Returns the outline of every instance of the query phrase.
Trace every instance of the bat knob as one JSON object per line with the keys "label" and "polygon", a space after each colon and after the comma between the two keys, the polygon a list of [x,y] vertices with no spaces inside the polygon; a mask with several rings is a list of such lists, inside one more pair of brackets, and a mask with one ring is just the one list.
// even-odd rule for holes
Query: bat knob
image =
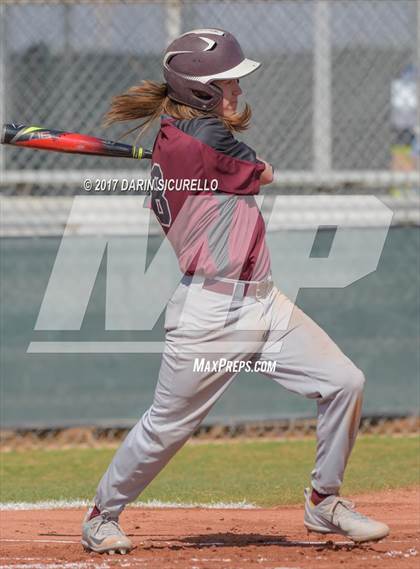
{"label": "bat knob", "polygon": [[0,142],[2,143],[0,144],[8,144],[16,135],[18,131],[26,125],[22,125],[11,123],[7,124],[2,125]]}

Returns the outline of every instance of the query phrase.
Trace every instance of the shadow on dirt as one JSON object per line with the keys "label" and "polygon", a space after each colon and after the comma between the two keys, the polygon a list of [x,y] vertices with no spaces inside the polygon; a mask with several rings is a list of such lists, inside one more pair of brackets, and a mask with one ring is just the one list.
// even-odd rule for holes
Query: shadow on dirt
{"label": "shadow on dirt", "polygon": [[179,539],[179,543],[195,548],[218,547],[226,547],[261,546],[261,547],[274,545],[284,547],[291,547],[308,548],[318,550],[323,550],[327,549],[334,550],[352,550],[360,546],[350,541],[335,541],[329,540],[325,541],[305,540],[292,540],[282,535],[275,536],[252,533],[241,534],[228,532],[228,533],[205,534],[199,535],[189,536]]}

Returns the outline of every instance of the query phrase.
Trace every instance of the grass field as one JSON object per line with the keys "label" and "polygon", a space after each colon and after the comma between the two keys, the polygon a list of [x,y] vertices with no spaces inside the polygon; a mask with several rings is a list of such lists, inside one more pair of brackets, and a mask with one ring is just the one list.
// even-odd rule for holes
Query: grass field
{"label": "grass field", "polygon": [[[245,502],[268,507],[302,502],[302,488],[308,484],[315,451],[315,442],[311,440],[281,441],[244,441],[220,443],[190,444],[183,448],[141,496],[141,501],[158,500],[165,502],[188,503]],[[64,450],[43,450],[1,453],[0,458],[0,502],[33,502],[49,500],[61,500],[92,499],[97,483],[115,451],[111,449],[74,449]],[[343,494],[361,493],[384,489],[412,486],[419,483],[419,439],[411,437],[394,438],[366,436],[359,439],[347,470]]]}

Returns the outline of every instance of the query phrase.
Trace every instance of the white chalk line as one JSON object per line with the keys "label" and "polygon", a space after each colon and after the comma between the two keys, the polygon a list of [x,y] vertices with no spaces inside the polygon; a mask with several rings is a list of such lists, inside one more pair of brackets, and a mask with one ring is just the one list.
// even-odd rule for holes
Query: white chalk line
{"label": "white chalk line", "polygon": [[[127,509],[151,508],[162,509],[168,508],[173,509],[179,508],[184,509],[198,508],[203,509],[260,509],[256,505],[245,501],[228,503],[221,502],[211,503],[187,503],[165,502],[158,500],[151,500],[146,502],[136,502],[127,506]],[[84,500],[51,500],[49,501],[37,502],[33,503],[29,502],[10,502],[0,503],[0,511],[17,511],[53,509],[72,509],[92,506],[92,501]]]}
{"label": "white chalk line", "polygon": [[71,544],[75,544],[80,543],[80,541],[66,540],[57,540],[35,539],[26,539],[2,538],[1,537],[0,542],[16,542],[21,543],[19,542],[40,543],[54,543]]}
{"label": "white chalk line", "polygon": [[[294,546],[298,547],[311,545],[316,546],[323,546],[331,543],[331,541],[287,540],[273,540],[271,539],[265,542],[268,545],[281,545]],[[39,543],[48,543],[79,544],[81,541],[50,539],[52,540],[42,539],[38,539],[0,538],[0,542],[5,542],[18,543],[22,542]],[[229,543],[222,541],[208,541],[198,542],[194,541],[190,545],[200,547],[229,546]],[[169,540],[165,540],[153,539],[152,535],[145,540],[148,542],[152,542],[156,544],[162,544],[171,545],[174,543],[178,543],[182,540],[176,538]],[[334,545],[344,546],[355,545],[353,541],[334,541]],[[249,543],[245,542],[241,545],[253,545],[252,539]],[[405,543],[407,542],[396,541],[392,541],[392,543]],[[183,545],[188,545],[183,539],[182,541]],[[257,543],[263,543],[260,539]],[[138,546],[141,550],[141,545]]]}
{"label": "white chalk line", "polygon": [[[80,541],[61,540],[51,539],[53,540],[39,539],[23,539],[13,538],[9,539],[1,537],[0,542],[5,542],[18,543],[22,542],[39,543],[46,543],[79,544]],[[284,540],[271,540],[267,541],[267,545],[284,545],[285,543],[289,546],[298,546],[311,545],[318,546],[325,545],[329,542],[315,541],[289,541],[285,542]],[[201,547],[228,546],[229,544],[225,542],[220,542],[216,541],[212,542],[209,541],[199,542],[194,541],[191,545]],[[166,540],[156,540],[151,537],[146,540],[159,544],[163,543],[167,545],[180,542],[180,539]],[[345,546],[354,545],[352,541],[336,541],[335,544]],[[252,542],[248,543],[244,543],[243,546],[252,545]],[[261,543],[260,539],[257,543]],[[187,545],[184,540],[184,545]]]}
{"label": "white chalk line", "polygon": [[[104,563],[99,565],[94,563],[82,562],[65,562],[60,564],[54,563],[38,563],[30,564],[26,563],[22,564],[6,565],[0,565],[0,569],[110,569],[110,565]],[[303,569],[299,567],[276,567],[273,569]],[[121,563],[119,567],[131,567],[132,563]],[[136,559],[136,567],[141,562],[145,563],[148,561],[144,560]],[[231,562],[223,560],[214,559],[211,561],[221,561],[227,563]]]}
{"label": "white chalk line", "polygon": [[[22,542],[39,543],[53,543],[74,544],[78,544],[81,542],[78,540],[38,539],[8,538],[0,538],[0,542],[14,542],[18,543]],[[331,543],[331,540],[323,541],[295,540],[273,540],[271,539],[266,542],[270,545],[284,545],[285,543],[289,546],[318,545],[326,545]],[[202,546],[225,546],[229,545],[226,541],[215,541],[195,542],[194,540],[193,545]],[[154,539],[152,535],[145,540],[155,543],[164,543],[168,545],[179,542],[180,540],[176,538],[169,540],[164,540]],[[355,545],[354,542],[349,540],[350,541],[334,541],[334,545],[346,546],[351,545]],[[412,540],[391,540],[387,539],[386,543],[406,543]],[[259,539],[257,543],[262,543]]]}
{"label": "white chalk line", "polygon": [[43,563],[22,563],[10,565],[0,565],[0,569],[110,569],[110,565],[105,563],[97,564],[93,562],[77,562],[47,563],[41,562]]}

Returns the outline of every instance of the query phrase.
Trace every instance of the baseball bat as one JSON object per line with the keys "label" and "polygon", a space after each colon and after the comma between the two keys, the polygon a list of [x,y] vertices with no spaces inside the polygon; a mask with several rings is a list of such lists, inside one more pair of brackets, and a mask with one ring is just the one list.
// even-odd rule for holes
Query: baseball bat
{"label": "baseball bat", "polygon": [[152,156],[152,152],[139,146],[135,146],[107,140],[96,137],[66,131],[54,130],[31,125],[13,124],[3,124],[1,136],[1,143],[21,147],[68,153],[84,154],[102,156],[124,157],[138,159],[150,159]]}

